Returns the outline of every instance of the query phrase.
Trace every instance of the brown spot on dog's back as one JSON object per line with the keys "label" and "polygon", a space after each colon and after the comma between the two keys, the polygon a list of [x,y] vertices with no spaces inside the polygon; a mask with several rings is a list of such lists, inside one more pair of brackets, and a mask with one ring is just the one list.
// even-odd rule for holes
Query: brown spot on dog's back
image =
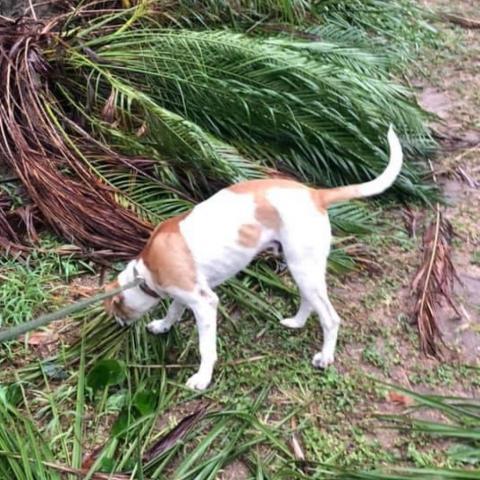
{"label": "brown spot on dog's back", "polygon": [[256,195],[255,200],[256,205],[255,212],[255,217],[262,225],[266,227],[274,230],[278,230],[281,226],[282,221],[280,216],[276,208],[272,205],[268,201],[265,197]]}
{"label": "brown spot on dog's back", "polygon": [[180,230],[179,223],[186,218],[189,214],[189,212],[185,212],[185,213],[172,217],[164,221],[157,226],[153,232],[152,237],[158,233],[162,233],[166,234],[171,233],[180,234]]}
{"label": "brown spot on dog's back", "polygon": [[321,190],[310,189],[310,193],[311,197],[314,204],[316,208],[320,213],[324,214],[327,210],[327,206],[324,200],[325,200]]}
{"label": "brown spot on dog's back", "polygon": [[238,243],[243,246],[247,248],[252,248],[256,246],[259,242],[261,234],[261,229],[260,225],[256,224],[245,224],[240,227],[239,232]]}
{"label": "brown spot on dog's back", "polygon": [[165,288],[173,286],[188,291],[193,290],[196,283],[196,271],[194,259],[186,242],[180,230],[179,223],[188,216],[188,212],[171,218],[163,222],[155,229],[140,256],[151,273],[154,280],[159,286]]}
{"label": "brown spot on dog's back", "polygon": [[298,189],[305,189],[309,188],[294,180],[280,179],[263,179],[261,180],[254,180],[243,182],[233,185],[228,188],[231,192],[242,194],[249,194],[253,195],[255,206],[255,218],[260,224],[267,228],[275,230],[279,230],[281,226],[282,222],[279,212],[268,200],[266,193],[269,189],[275,188]]}

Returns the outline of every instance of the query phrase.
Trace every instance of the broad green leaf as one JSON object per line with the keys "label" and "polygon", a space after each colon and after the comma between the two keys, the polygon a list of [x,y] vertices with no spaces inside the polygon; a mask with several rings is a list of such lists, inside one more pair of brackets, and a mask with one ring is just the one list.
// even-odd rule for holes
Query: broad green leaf
{"label": "broad green leaf", "polygon": [[91,388],[95,391],[113,385],[121,384],[126,378],[126,371],[124,363],[118,360],[112,359],[104,359],[97,362],[87,375],[87,386]]}

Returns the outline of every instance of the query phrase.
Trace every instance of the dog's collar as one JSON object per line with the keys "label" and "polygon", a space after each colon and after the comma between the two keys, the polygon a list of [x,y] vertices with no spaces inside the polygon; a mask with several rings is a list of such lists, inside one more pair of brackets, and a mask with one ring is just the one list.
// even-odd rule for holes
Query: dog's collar
{"label": "dog's collar", "polygon": [[138,286],[142,292],[151,297],[156,298],[160,298],[160,295],[148,286],[145,279],[139,275],[138,271],[134,265],[133,270],[135,279],[139,278],[142,280],[139,284]]}

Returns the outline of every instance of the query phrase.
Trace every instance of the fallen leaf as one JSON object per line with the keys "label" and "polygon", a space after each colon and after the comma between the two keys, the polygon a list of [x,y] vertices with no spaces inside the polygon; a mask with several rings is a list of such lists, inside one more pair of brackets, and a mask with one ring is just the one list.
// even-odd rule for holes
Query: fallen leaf
{"label": "fallen leaf", "polygon": [[392,403],[406,407],[410,406],[414,403],[413,402],[411,398],[403,394],[393,391],[389,391],[387,397],[389,402]]}
{"label": "fallen leaf", "polygon": [[144,463],[148,463],[170,448],[186,436],[191,429],[202,419],[207,412],[207,406],[203,406],[193,413],[185,417],[171,430],[157,440],[145,453],[143,459]]}
{"label": "fallen leaf", "polygon": [[74,285],[70,286],[70,293],[73,298],[78,298],[80,297],[85,298],[97,294],[99,289],[97,287],[93,287],[82,285]]}
{"label": "fallen leaf", "polygon": [[90,451],[85,453],[82,460],[82,464],[81,469],[84,470],[88,471],[94,463],[102,449],[103,449],[104,445],[101,445],[97,447]]}
{"label": "fallen leaf", "polygon": [[301,446],[296,432],[297,428],[296,420],[293,417],[291,421],[292,430],[292,434],[291,443],[294,455],[296,459],[297,460],[303,462],[305,461],[305,455]]}
{"label": "fallen leaf", "polygon": [[137,129],[135,133],[137,137],[143,137],[148,131],[148,127],[146,122],[143,122],[141,126]]}
{"label": "fallen leaf", "polygon": [[28,339],[28,345],[33,346],[37,346],[39,347],[51,344],[57,341],[59,337],[57,333],[50,330],[41,331],[35,332],[30,335]]}

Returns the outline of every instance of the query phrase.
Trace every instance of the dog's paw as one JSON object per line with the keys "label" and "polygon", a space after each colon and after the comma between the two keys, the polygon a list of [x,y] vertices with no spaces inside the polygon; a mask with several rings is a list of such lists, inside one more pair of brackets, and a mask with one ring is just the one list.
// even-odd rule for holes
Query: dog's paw
{"label": "dog's paw", "polygon": [[297,329],[302,328],[305,324],[305,322],[301,322],[294,317],[290,318],[287,318],[280,320],[280,323],[286,327],[293,329]]}
{"label": "dog's paw", "polygon": [[325,369],[326,368],[334,362],[334,358],[333,354],[331,355],[327,355],[322,352],[318,352],[320,353],[315,354],[312,360],[312,365],[317,368]]}
{"label": "dog's paw", "polygon": [[172,325],[171,323],[163,319],[161,320],[155,320],[146,325],[147,330],[151,333],[156,335],[159,334],[165,333],[169,331]]}
{"label": "dog's paw", "polygon": [[191,389],[196,390],[202,391],[206,389],[210,383],[211,379],[211,377],[203,375],[197,372],[197,373],[190,377],[186,383],[186,386]]}

